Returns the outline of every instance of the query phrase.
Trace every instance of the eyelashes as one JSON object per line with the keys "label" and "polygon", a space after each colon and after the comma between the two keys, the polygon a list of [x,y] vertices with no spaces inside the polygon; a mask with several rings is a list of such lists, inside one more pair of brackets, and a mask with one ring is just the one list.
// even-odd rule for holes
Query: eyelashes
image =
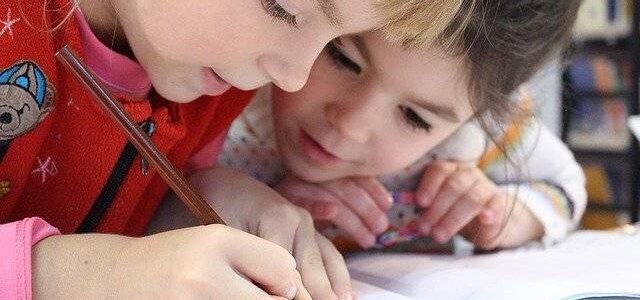
{"label": "eyelashes", "polygon": [[362,71],[361,67],[347,56],[336,46],[336,42],[332,40],[326,47],[327,52],[330,58],[334,65],[339,69],[345,69],[359,75]]}
{"label": "eyelashes", "polygon": [[412,108],[405,106],[399,106],[401,112],[407,124],[413,128],[418,129],[425,130],[427,133],[431,131],[432,126],[416,113]]}
{"label": "eyelashes", "polygon": [[264,8],[268,14],[277,19],[286,23],[294,28],[298,28],[298,24],[296,16],[290,13],[285,9],[275,0],[260,0]]}
{"label": "eyelashes", "polygon": [[[351,72],[357,75],[361,74],[363,68],[351,59],[335,44],[339,43],[335,40],[326,45],[326,50],[331,62],[337,69]],[[426,121],[413,109],[407,106],[399,106],[400,111],[404,122],[413,129],[422,130],[428,133],[432,130],[432,125]]]}

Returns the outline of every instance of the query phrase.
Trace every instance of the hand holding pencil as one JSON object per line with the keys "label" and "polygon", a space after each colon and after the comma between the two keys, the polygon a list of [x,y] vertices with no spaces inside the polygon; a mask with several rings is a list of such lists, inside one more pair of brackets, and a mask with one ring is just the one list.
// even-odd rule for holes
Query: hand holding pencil
{"label": "hand holding pencil", "polygon": [[[296,263],[290,253],[274,244],[244,232],[220,225],[211,225],[171,231],[138,239],[103,235],[77,235],[54,237],[41,242],[34,251],[35,260],[46,261],[36,273],[36,278],[47,278],[35,286],[36,294],[56,299],[55,295],[75,295],[85,298],[90,290],[95,298],[106,296],[120,298],[155,298],[164,297],[186,299],[311,299],[296,268]],[[203,225],[224,223],[218,215],[188,183],[180,173],[133,121],[97,78],[67,46],[55,56],[78,77],[126,134],[131,142],[156,169],[161,176]],[[106,281],[104,289],[96,290],[87,289],[82,283],[92,284],[90,280],[79,280],[84,275],[92,278],[103,269],[97,268],[93,264],[111,265],[109,275],[100,279]],[[77,259],[69,261],[55,258],[68,258],[67,252],[74,243],[78,245],[74,255],[83,258],[84,263],[76,265]],[[66,269],[65,276],[54,276],[58,271]],[[82,282],[78,284],[69,285],[64,282]],[[142,277],[144,280],[123,280]],[[113,251],[115,246],[121,251]]]}

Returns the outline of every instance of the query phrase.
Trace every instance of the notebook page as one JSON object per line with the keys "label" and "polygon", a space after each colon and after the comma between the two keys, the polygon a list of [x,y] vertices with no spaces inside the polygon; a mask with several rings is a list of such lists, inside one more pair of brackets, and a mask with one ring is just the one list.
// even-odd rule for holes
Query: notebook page
{"label": "notebook page", "polygon": [[391,292],[415,299],[536,299],[565,299],[579,294],[598,293],[640,293],[640,234],[630,234],[605,232],[582,232],[573,235],[564,243],[548,249],[535,248],[507,251],[495,254],[467,257],[434,256],[391,254],[362,255],[350,258],[348,264],[354,279],[365,282]]}

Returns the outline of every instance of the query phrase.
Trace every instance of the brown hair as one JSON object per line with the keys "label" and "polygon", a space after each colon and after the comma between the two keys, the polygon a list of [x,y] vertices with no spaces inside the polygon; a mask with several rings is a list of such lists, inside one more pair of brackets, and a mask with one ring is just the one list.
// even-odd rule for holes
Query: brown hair
{"label": "brown hair", "polygon": [[[464,55],[469,67],[469,88],[472,107],[478,114],[483,113],[494,120],[504,121],[509,116],[513,115],[514,105],[510,98],[517,88],[533,76],[549,57],[559,52],[569,40],[572,26],[575,20],[580,1],[576,0],[464,0],[460,9],[451,23],[438,38],[437,43],[455,54]],[[451,44],[452,36],[455,36],[455,41]]]}
{"label": "brown hair", "polygon": [[[498,150],[503,153],[508,162],[505,166],[505,173],[527,179],[526,171],[521,167],[529,154],[514,148],[515,153],[508,153],[504,143],[500,141],[509,122],[516,122],[530,119],[532,111],[526,111],[511,98],[515,91],[537,72],[548,59],[562,50],[569,40],[580,2],[579,0],[464,0],[455,18],[435,42],[455,55],[463,55],[468,66],[469,92],[470,103],[480,124]],[[504,208],[511,214],[515,205],[515,200],[513,206]],[[517,198],[519,192],[517,188],[511,197]],[[501,232],[505,229],[507,222],[502,224]]]}

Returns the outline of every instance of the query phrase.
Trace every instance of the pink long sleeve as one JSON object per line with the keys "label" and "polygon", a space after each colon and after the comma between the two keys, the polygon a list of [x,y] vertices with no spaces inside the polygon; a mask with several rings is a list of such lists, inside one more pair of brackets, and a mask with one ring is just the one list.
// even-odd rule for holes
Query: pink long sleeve
{"label": "pink long sleeve", "polygon": [[29,218],[17,222],[0,225],[0,300],[10,299],[27,300],[32,299],[31,275],[31,260],[32,246],[41,240],[51,235],[60,234],[58,230],[39,218]]}

